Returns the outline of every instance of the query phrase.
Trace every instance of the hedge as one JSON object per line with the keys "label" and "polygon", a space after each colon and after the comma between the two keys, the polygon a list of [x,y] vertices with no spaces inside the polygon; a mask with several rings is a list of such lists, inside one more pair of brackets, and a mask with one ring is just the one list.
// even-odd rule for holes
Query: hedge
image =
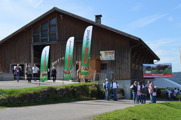
{"label": "hedge", "polygon": [[83,83],[85,84],[80,83],[78,84],[66,85],[62,86],[48,87],[37,87],[31,88],[15,89],[11,89],[7,90],[3,89],[0,89],[1,93],[0,94],[0,106],[24,106],[31,105],[48,104],[53,103],[66,102],[78,100],[97,99],[103,98],[104,97],[104,93],[100,90],[98,89],[98,85],[95,83]]}

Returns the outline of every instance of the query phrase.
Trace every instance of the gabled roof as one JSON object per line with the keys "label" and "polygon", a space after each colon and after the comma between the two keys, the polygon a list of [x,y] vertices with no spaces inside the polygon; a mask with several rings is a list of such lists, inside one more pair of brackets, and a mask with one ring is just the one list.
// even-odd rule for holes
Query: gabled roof
{"label": "gabled roof", "polygon": [[124,32],[118,30],[107,26],[102,24],[97,23],[93,21],[82,17],[71,13],[60,9],[56,7],[53,8],[39,17],[32,21],[16,31],[0,41],[0,45],[1,44],[7,40],[20,32],[25,29],[32,25],[43,18],[51,13],[56,11],[70,16],[81,20],[89,23],[93,25],[98,26],[102,28],[106,29],[121,35],[125,36],[134,40],[137,42],[141,43],[144,47],[153,54],[154,57],[155,55],[155,59],[160,60],[158,56],[144,43],[141,39],[137,37]]}

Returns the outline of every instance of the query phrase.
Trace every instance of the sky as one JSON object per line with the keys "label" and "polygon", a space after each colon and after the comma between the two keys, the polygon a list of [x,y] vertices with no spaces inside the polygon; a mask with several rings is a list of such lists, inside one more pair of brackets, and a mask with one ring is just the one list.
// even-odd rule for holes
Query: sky
{"label": "sky", "polygon": [[158,63],[156,60],[156,64],[168,63],[172,63],[173,72],[181,71],[181,66],[179,52],[179,47],[181,47],[181,1],[179,0],[132,0],[0,0],[0,40],[4,39],[4,38],[30,22],[54,7],[56,7],[91,20],[95,21],[95,15],[102,14],[102,24],[106,25],[119,30],[141,38],[157,55],[161,59]]}

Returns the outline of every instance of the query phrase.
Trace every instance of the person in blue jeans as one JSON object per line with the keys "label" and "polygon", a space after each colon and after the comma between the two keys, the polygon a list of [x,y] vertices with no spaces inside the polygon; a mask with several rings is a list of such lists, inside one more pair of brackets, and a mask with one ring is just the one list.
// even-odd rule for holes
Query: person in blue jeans
{"label": "person in blue jeans", "polygon": [[116,81],[115,79],[114,79],[111,85],[111,87],[113,91],[113,100],[116,101],[117,101],[117,92],[119,85]]}
{"label": "person in blue jeans", "polygon": [[130,86],[130,88],[132,91],[134,104],[137,103],[137,81],[134,81],[134,84]]}
{"label": "person in blue jeans", "polygon": [[14,71],[14,73],[16,76],[17,82],[19,82],[19,78],[21,70],[19,66],[19,64],[17,64],[17,66]]}
{"label": "person in blue jeans", "polygon": [[110,92],[109,93],[110,89],[110,84],[107,78],[106,79],[105,87],[106,89],[106,100],[109,100],[109,96]]}
{"label": "person in blue jeans", "polygon": [[148,91],[150,95],[150,103],[153,103],[153,83],[150,81],[148,81],[148,86],[149,84],[148,88]]}

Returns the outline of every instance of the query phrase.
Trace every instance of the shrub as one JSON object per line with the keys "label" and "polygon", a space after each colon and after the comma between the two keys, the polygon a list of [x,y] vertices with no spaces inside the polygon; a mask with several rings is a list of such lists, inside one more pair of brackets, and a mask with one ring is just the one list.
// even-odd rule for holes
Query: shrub
{"label": "shrub", "polygon": [[[101,95],[102,96],[103,92],[102,92],[98,89],[98,85],[95,83],[91,83],[86,84],[80,84],[65,86],[46,87],[40,88],[35,87],[35,89],[32,88],[28,89],[20,89],[2,90],[8,95],[5,97],[0,97],[0,106],[21,106],[28,105],[45,104],[61,102],[65,102],[77,100],[94,99],[99,99]],[[16,92],[17,91],[19,92]]]}
{"label": "shrub", "polygon": [[176,96],[179,100],[180,102],[181,100],[181,94],[180,94]]}

